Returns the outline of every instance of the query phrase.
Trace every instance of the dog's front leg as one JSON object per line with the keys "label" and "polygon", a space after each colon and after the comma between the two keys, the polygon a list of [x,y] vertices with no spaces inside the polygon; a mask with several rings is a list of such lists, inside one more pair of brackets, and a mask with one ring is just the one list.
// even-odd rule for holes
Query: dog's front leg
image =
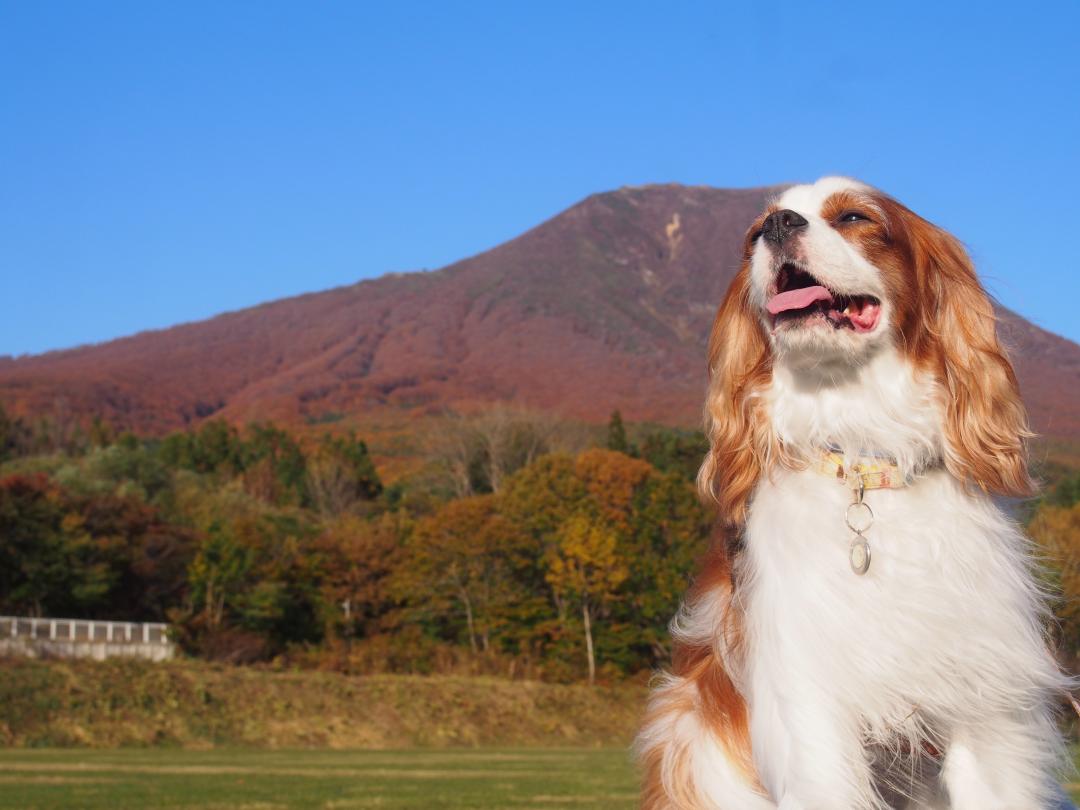
{"label": "dog's front leg", "polygon": [[955,731],[947,748],[943,770],[943,778],[952,810],[1042,810],[1056,806],[1057,798],[1056,784],[1051,776],[1056,756],[1053,732],[1045,718],[1026,716],[1001,717],[979,725]]}
{"label": "dog's front leg", "polygon": [[797,700],[775,700],[761,695],[754,703],[751,720],[755,757],[763,782],[782,810],[859,810],[876,807],[876,794],[873,788],[870,769],[855,719],[846,711],[820,695],[804,694]]}

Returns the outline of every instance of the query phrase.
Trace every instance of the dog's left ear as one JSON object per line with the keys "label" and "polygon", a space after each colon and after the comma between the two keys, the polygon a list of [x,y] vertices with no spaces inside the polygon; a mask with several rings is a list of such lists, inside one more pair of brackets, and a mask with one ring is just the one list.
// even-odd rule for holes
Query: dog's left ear
{"label": "dog's left ear", "polygon": [[928,366],[938,381],[944,414],[945,464],[952,474],[987,491],[1010,496],[1029,496],[1035,490],[1027,468],[1025,440],[1032,436],[1012,365],[998,340],[996,316],[990,299],[979,281],[971,261],[962,245],[954,237],[901,206],[914,266],[922,323],[917,335],[905,335],[918,363]]}

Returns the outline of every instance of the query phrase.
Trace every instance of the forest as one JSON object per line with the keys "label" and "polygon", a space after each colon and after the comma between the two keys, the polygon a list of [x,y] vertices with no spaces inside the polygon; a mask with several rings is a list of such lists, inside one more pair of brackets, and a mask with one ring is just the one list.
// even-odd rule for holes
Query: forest
{"label": "forest", "polygon": [[[693,477],[705,446],[701,433],[647,425],[625,425],[616,410],[606,429],[584,431],[531,413],[504,408],[473,415],[449,414],[427,430],[412,471],[384,484],[363,438],[332,424],[294,430],[264,422],[238,427],[217,419],[158,439],[117,432],[101,420],[60,430],[55,421],[16,419],[0,410],[0,614],[168,622],[186,654],[215,661],[331,669],[352,673],[479,673],[567,682],[612,682],[665,665],[669,655],[666,628],[710,535],[711,515],[695,494]],[[1065,596],[1056,604],[1062,656],[1074,664],[1080,642],[1080,475],[1063,475],[1021,514],[1046,563],[1045,577]]]}

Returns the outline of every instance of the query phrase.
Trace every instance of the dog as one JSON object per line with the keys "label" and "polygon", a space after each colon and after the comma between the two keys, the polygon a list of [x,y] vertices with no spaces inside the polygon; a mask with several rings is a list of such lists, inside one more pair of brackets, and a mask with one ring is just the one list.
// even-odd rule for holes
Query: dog
{"label": "dog", "polygon": [[1013,369],[997,338],[994,309],[958,240],[875,188],[845,178],[830,177],[784,190],[748,229],[740,268],[718,311],[710,338],[706,426],[710,449],[697,477],[700,491],[718,505],[719,531],[673,624],[673,672],[658,678],[636,746],[644,774],[642,805],[647,810],[842,810],[861,809],[1044,810],[1062,801],[1054,776],[1064,757],[1053,708],[1068,682],[1047,647],[1047,604],[1026,538],[997,503],[1033,493],[1024,451],[1029,432]]}

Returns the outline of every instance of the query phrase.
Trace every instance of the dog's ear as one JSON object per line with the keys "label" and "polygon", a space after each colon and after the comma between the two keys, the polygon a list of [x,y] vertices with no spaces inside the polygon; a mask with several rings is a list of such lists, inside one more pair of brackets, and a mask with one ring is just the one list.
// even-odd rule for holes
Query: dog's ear
{"label": "dog's ear", "polygon": [[766,334],[750,302],[749,256],[748,252],[720,307],[712,328],[709,345],[709,383],[705,411],[705,427],[710,449],[698,474],[698,486],[702,495],[718,503],[720,519],[729,526],[738,526],[745,522],[748,502],[754,487],[776,447],[760,396],[771,377],[771,360]]}
{"label": "dog's ear", "polygon": [[997,339],[997,321],[991,300],[981,285],[965,249],[954,237],[901,206],[914,265],[917,312],[921,322],[908,348],[914,353],[916,362],[933,373],[939,385],[944,428],[944,457],[950,473],[987,491],[1012,496],[1028,496],[1035,490],[1027,469],[1026,440],[1031,437],[1015,374],[1007,355]]}

